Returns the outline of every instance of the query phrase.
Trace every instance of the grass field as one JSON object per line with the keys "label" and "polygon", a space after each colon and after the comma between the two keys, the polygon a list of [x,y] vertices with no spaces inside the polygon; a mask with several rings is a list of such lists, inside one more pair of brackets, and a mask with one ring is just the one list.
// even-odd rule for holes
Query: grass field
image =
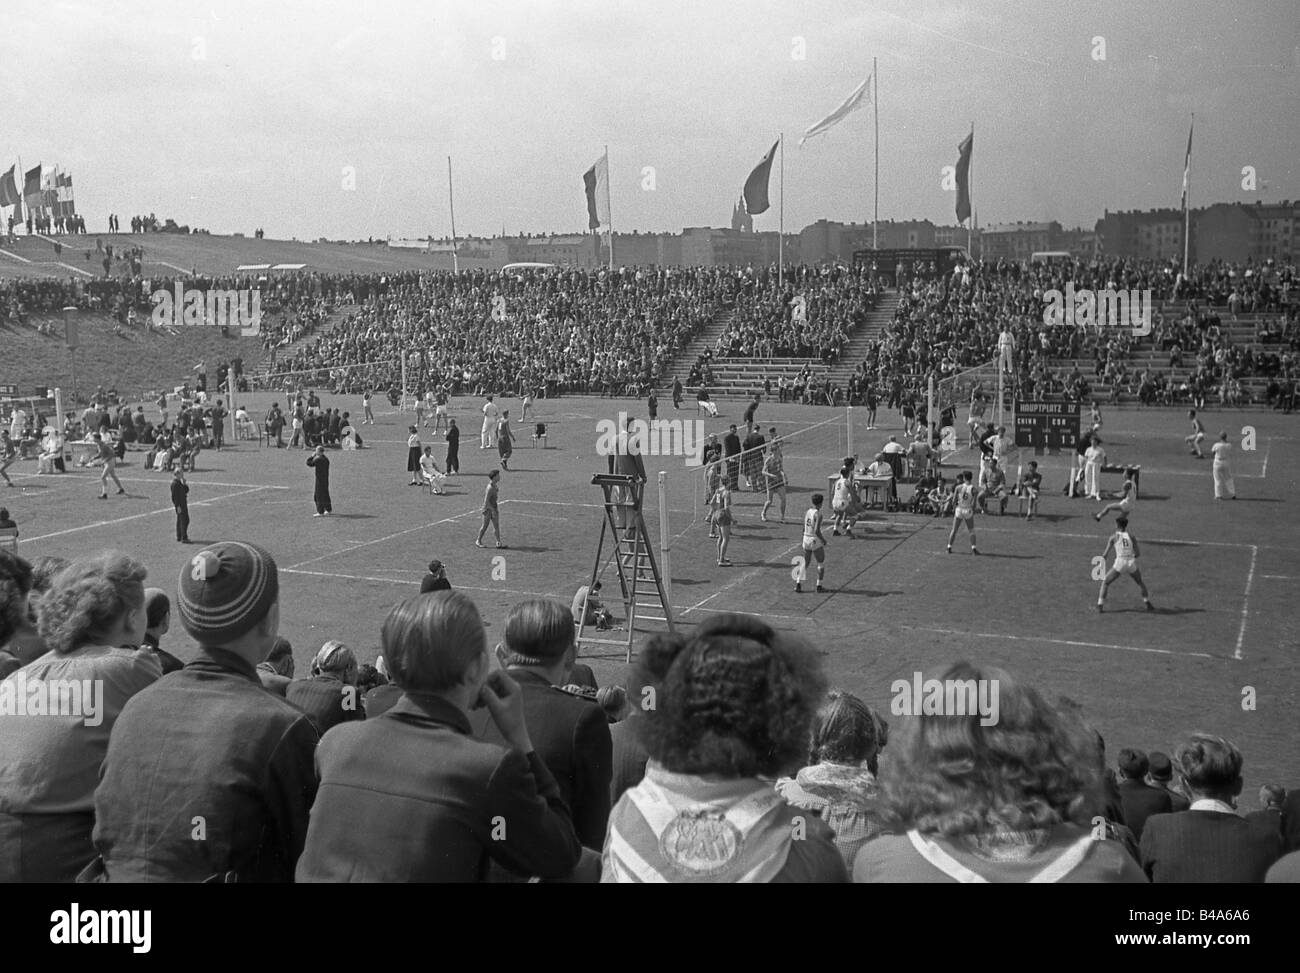
{"label": "grass field", "polygon": [[[752,612],[817,644],[833,683],[888,710],[892,681],[963,658],[1003,667],[1049,694],[1074,698],[1106,736],[1111,760],[1122,745],[1170,751],[1184,733],[1200,728],[1231,737],[1247,754],[1245,807],[1254,807],[1258,784],[1300,782],[1300,613],[1300,524],[1291,505],[1298,478],[1296,417],[1260,412],[1207,413],[1211,439],[1224,427],[1234,439],[1238,501],[1213,501],[1209,461],[1190,457],[1181,443],[1186,419],[1177,411],[1108,411],[1104,433],[1111,460],[1143,464],[1141,499],[1131,519],[1157,612],[1146,613],[1130,580],[1116,581],[1103,616],[1094,612],[1093,558],[1102,552],[1108,529],[1093,521],[1094,502],[1063,497],[1066,456],[1039,457],[1046,479],[1039,517],[1032,524],[1011,514],[977,517],[982,557],[972,557],[961,535],[951,556],[943,552],[950,521],[905,515],[875,516],[861,539],[829,538],[827,594],[794,593],[790,574],[809,493],[822,489],[848,444],[844,419],[826,409],[766,403],[758,418],[786,434],[823,423],[787,443],[786,468],[792,482],[786,525],[760,522],[761,494],[738,493],[731,567],[719,567],[700,515],[699,474],[672,457],[646,457],[651,480],[666,470],[674,614],[684,627],[722,611]],[[477,600],[495,641],[509,605],[531,595],[569,599],[590,573],[602,512],[590,475],[606,465],[596,453],[596,422],[624,410],[642,415],[641,404],[592,398],[543,401],[538,418],[549,423],[549,448],[529,449],[526,425],[500,494],[504,552],[473,547],[485,478],[497,456],[479,450],[476,400],[452,402],[462,432],[462,474],[440,498],[406,485],[404,416],[382,410],[362,452],[331,452],[334,518],[312,518],[312,476],[302,452],[260,448],[256,441],[202,456],[191,480],[192,537],[197,543],[237,536],[271,549],[280,566],[282,629],[294,645],[300,672],[325,638],[343,638],[368,662],[379,652],[379,625],[391,604],[416,592],[424,564],[434,556],[446,562],[451,582]],[[80,469],[61,477],[34,477],[34,462],[10,469],[20,488],[0,493],[23,531],[20,552],[29,557],[117,547],[144,559],[152,582],[171,590],[181,566],[194,549],[175,544],[166,475],[141,471],[142,453],[132,452],[119,472],[130,496],[97,500],[97,473]],[[854,450],[866,456],[901,428],[882,414],[883,427],[870,431],[855,418]],[[622,653],[603,647],[588,659],[603,683],[620,679]],[[185,659],[193,649],[179,628],[163,644]],[[606,601],[619,613],[613,567],[604,572]],[[1242,427],[1255,428],[1255,450],[1241,451]],[[658,516],[648,489],[646,518],[657,538]],[[707,427],[720,433],[739,416],[725,414]],[[360,401],[327,401],[358,414]],[[962,451],[951,465],[972,464],[974,454]],[[1253,687],[1254,709],[1242,704]]]}

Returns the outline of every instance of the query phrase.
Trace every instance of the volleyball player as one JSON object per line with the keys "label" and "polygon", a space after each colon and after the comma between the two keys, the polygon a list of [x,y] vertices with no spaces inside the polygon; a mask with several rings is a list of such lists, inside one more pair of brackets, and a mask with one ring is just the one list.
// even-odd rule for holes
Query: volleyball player
{"label": "volleyball player", "polygon": [[816,593],[824,593],[825,553],[826,541],[822,531],[822,515],[821,508],[824,502],[823,494],[816,493],[811,496],[811,506],[805,514],[803,522],[803,536],[802,540],[803,564],[800,579],[796,580],[795,591],[802,592],[802,578],[806,578],[808,569],[814,559],[817,563]]}
{"label": "volleyball player", "polygon": [[1126,470],[1125,477],[1121,491],[1121,495],[1118,501],[1108,504],[1094,516],[1099,523],[1109,512],[1117,511],[1126,516],[1133,511],[1136,500],[1136,487],[1131,470]]}
{"label": "volleyball player", "polygon": [[1192,432],[1184,440],[1189,447],[1192,454],[1199,458],[1205,458],[1200,445],[1205,438],[1204,425],[1197,416],[1196,410],[1192,409],[1187,413],[1192,425]]}
{"label": "volleyball player", "polygon": [[492,527],[495,537],[495,547],[504,549],[506,545],[502,544],[499,526],[499,470],[490,470],[488,474],[488,482],[485,488],[484,500],[482,510],[483,522],[475,543],[479,547],[484,547],[482,541],[489,527]]}
{"label": "volleyball player", "polygon": [[1133,578],[1140,589],[1145,606],[1148,611],[1154,610],[1138,566],[1140,551],[1136,537],[1128,529],[1128,517],[1122,514],[1116,521],[1116,530],[1108,539],[1106,547],[1102,554],[1103,560],[1114,548],[1116,557],[1113,564],[1102,580],[1096,608],[1098,612],[1104,611],[1104,603],[1109,585],[1123,574]]}
{"label": "volleyball player", "polygon": [[1210,448],[1214,458],[1212,466],[1215,500],[1221,500],[1226,493],[1231,499],[1236,500],[1235,486],[1229,464],[1230,460],[1231,448],[1226,430],[1220,432],[1218,441]]}
{"label": "volleyball player", "polygon": [[974,511],[976,499],[975,487],[972,485],[973,475],[970,471],[965,471],[959,475],[959,480],[954,490],[954,519],[946,547],[947,553],[952,554],[952,545],[960,526],[964,524],[968,530],[972,554],[978,555],[974,522]]}
{"label": "volleyball player", "polygon": [[767,494],[766,501],[762,509],[761,518],[767,523],[767,514],[772,505],[774,498],[779,497],[780,522],[784,525],[787,505],[786,486],[786,479],[783,469],[783,457],[781,440],[777,436],[777,429],[773,427],[768,431],[771,437],[763,464],[763,472]]}

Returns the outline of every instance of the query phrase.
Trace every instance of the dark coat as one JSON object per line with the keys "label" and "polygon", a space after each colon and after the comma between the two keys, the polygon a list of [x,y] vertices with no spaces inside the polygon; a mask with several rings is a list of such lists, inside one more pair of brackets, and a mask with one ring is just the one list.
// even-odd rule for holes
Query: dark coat
{"label": "dark coat", "polygon": [[[595,702],[569,694],[549,684],[543,677],[527,670],[512,668],[507,671],[521,686],[526,726],[537,753],[556,779],[562,798],[571,811],[575,830],[582,844],[597,851],[603,847],[610,809],[610,783],[612,771],[612,744],[607,716]],[[475,732],[483,740],[502,744],[503,738],[486,712],[480,711],[474,715]]]}
{"label": "dark coat", "polygon": [[1181,812],[1154,815],[1147,819],[1140,845],[1142,867],[1153,883],[1261,883],[1268,869],[1282,854],[1281,836],[1264,833],[1238,815],[1206,810],[1189,810]]}
{"label": "dark coat", "polygon": [[[239,881],[290,882],[307,833],[308,812],[317,791],[312,761],[319,734],[303,714],[263,689],[253,667],[237,655],[210,647],[183,669],[166,676],[130,700],[114,725],[95,798],[94,841],[109,881],[195,882],[232,873]],[[194,816],[202,816],[206,837],[196,841]]]}
{"label": "dark coat", "polygon": [[582,851],[554,779],[538,756],[474,738],[466,714],[438,696],[406,695],[381,717],[340,727],[323,739],[315,755],[320,785],[297,874],[298,882],[471,882],[485,880],[491,860],[517,874],[556,878],[566,876],[577,863]]}
{"label": "dark coat", "polygon": [[1131,831],[1136,839],[1140,842],[1146,820],[1153,814],[1171,813],[1173,809],[1170,795],[1164,790],[1150,786],[1140,780],[1123,779],[1117,785],[1119,791],[1124,822]]}
{"label": "dark coat", "polygon": [[635,722],[640,716],[632,716],[610,726],[610,731],[612,742],[612,756],[611,803],[615,804],[625,791],[639,784],[645,775],[648,753],[641,744],[636,732],[637,727]]}
{"label": "dark coat", "polygon": [[364,719],[366,714],[355,686],[349,686],[333,676],[321,675],[305,679],[295,680],[286,687],[285,697],[287,701],[307,715],[322,735],[340,723]]}

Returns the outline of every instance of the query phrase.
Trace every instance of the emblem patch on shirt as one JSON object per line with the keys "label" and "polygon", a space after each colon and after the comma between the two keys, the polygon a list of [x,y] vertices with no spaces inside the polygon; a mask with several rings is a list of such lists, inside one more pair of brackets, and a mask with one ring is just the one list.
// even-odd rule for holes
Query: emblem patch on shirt
{"label": "emblem patch on shirt", "polygon": [[742,832],[720,812],[705,807],[678,812],[660,837],[660,850],[664,858],[682,871],[697,875],[710,875],[726,869],[738,858],[743,842]]}

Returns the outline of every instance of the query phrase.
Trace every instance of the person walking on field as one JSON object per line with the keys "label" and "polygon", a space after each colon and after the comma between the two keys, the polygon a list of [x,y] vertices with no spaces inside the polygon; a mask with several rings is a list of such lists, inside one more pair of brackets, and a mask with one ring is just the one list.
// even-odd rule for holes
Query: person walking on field
{"label": "person walking on field", "polygon": [[1217,501],[1223,499],[1225,494],[1231,499],[1236,500],[1235,486],[1230,467],[1230,456],[1232,447],[1228,441],[1228,435],[1226,431],[1220,431],[1219,440],[1210,448],[1213,455],[1212,469],[1214,488],[1214,496]]}
{"label": "person walking on field", "polygon": [[484,501],[482,510],[483,522],[475,543],[479,547],[484,547],[482,541],[490,525],[495,536],[495,547],[500,548],[506,548],[501,542],[499,523],[498,494],[499,470],[491,470],[488,475],[488,483],[485,489]]}
{"label": "person walking on field", "polygon": [[513,436],[509,421],[510,410],[503,410],[496,431],[497,446],[500,459],[500,464],[503,470],[508,470],[508,463],[513,451]]}
{"label": "person walking on field", "polygon": [[481,449],[487,449],[495,446],[494,436],[499,416],[499,412],[492,395],[486,395],[483,407],[482,405],[483,421],[481,431]]}
{"label": "person walking on field", "polygon": [[112,446],[105,442],[100,434],[95,433],[93,439],[97,446],[98,454],[97,458],[103,462],[103,468],[100,479],[101,487],[100,499],[107,499],[107,482],[111,478],[118,488],[116,493],[123,496],[127,492],[122,485],[115,471],[116,457]]}
{"label": "person walking on field", "polygon": [[409,485],[420,485],[419,477],[420,473],[420,459],[422,451],[419,433],[416,425],[409,425],[408,430],[408,453],[407,466],[411,479]]}
{"label": "person walking on field", "polygon": [[188,536],[188,529],[190,522],[190,517],[188,509],[188,499],[189,487],[185,480],[183,472],[178,465],[173,471],[173,479],[170,486],[171,498],[176,515],[176,538],[177,542],[188,544],[190,540]]}
{"label": "person walking on field", "polygon": [[332,514],[332,502],[330,494],[329,473],[330,459],[325,455],[324,446],[317,446],[314,453],[306,459],[306,464],[315,469],[315,481],[314,500],[317,511],[314,516],[318,517]]}

